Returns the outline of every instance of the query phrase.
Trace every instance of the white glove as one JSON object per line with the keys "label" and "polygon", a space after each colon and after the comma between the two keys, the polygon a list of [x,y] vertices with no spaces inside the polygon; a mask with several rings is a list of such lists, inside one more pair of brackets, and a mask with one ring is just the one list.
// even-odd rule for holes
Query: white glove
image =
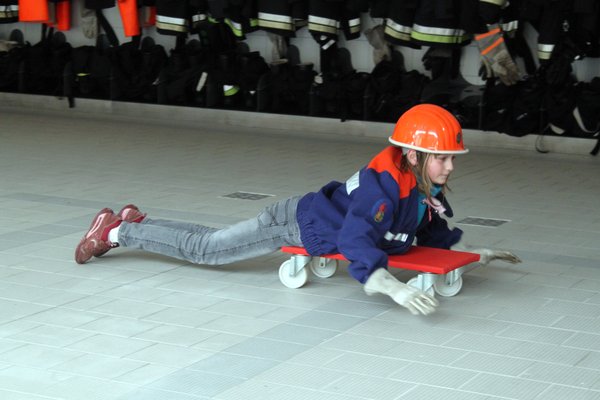
{"label": "white glove", "polygon": [[379,25],[366,30],[365,35],[368,41],[373,47],[373,60],[375,65],[384,60],[391,61],[391,48],[385,39],[384,30],[384,25]]}
{"label": "white glove", "polygon": [[98,23],[95,10],[88,9],[81,5],[80,14],[80,22],[81,28],[83,33],[86,38],[95,39],[98,35]]}
{"label": "white glove", "polygon": [[508,263],[515,264],[522,262],[520,258],[511,252],[503,250],[496,250],[481,248],[483,249],[479,249],[469,250],[470,252],[475,253],[480,255],[480,259],[479,262],[484,265],[485,265],[494,260],[500,260]]}
{"label": "white glove", "polygon": [[288,46],[285,38],[281,35],[267,31],[267,35],[270,40],[272,44],[272,50],[271,55],[273,61],[283,59],[287,57]]}
{"label": "white glove", "polygon": [[476,42],[480,51],[482,62],[485,67],[486,73],[485,78],[498,77],[504,85],[509,86],[518,82],[520,78],[520,72],[518,67],[512,58],[504,42],[502,29],[496,24],[494,25],[488,25],[488,33],[480,34],[475,36]]}
{"label": "white glove", "polygon": [[515,264],[523,262],[518,256],[513,253],[509,251],[503,250],[496,250],[485,248],[479,248],[473,249],[470,245],[463,242],[461,242],[452,247],[452,250],[468,252],[478,254],[480,255],[479,263],[485,265],[494,260],[499,260],[504,261],[508,263]]}
{"label": "white glove", "polygon": [[399,281],[384,268],[379,268],[370,275],[364,286],[364,290],[367,295],[372,295],[378,293],[384,294],[390,296],[395,302],[409,310],[413,315],[417,315],[421,314],[426,315],[433,313],[436,309],[439,303],[435,298],[417,289]]}

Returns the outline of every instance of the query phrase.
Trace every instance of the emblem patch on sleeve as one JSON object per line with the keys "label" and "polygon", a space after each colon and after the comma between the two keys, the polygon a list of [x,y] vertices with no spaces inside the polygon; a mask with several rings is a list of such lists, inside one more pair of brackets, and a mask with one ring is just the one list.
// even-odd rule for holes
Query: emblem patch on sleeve
{"label": "emblem patch on sleeve", "polygon": [[385,214],[388,208],[388,206],[385,200],[379,200],[375,205],[372,212],[373,218],[376,223],[379,223],[383,221],[385,217]]}

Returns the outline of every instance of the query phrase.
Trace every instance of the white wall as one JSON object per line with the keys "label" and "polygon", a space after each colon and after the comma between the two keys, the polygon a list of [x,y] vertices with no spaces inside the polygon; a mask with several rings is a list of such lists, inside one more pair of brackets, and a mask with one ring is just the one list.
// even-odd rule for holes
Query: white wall
{"label": "white wall", "polygon": [[[370,72],[374,65],[372,58],[372,48],[363,34],[360,38],[350,41],[345,41],[342,34],[339,46],[348,48],[351,52],[353,65],[356,70],[363,72]],[[301,62],[314,62],[316,71],[320,71],[319,60],[319,47],[308,32],[306,27],[297,32],[297,37],[290,40],[292,44],[300,49]],[[471,44],[464,48],[461,60],[461,71],[464,77],[472,84],[483,84],[478,75],[480,65],[479,55],[475,45]],[[80,1],[73,1],[72,12],[72,27],[70,31],[64,32],[67,39],[73,46],[94,45],[94,40],[86,38],[79,27],[79,13]],[[0,24],[0,39],[7,39],[11,31],[16,28],[23,30],[26,40],[33,44],[39,41],[41,31],[40,24],[21,23]],[[600,58],[588,58],[573,63],[575,74],[580,81],[588,81],[596,76],[600,76]],[[265,32],[259,31],[249,34],[246,42],[251,50],[260,52],[267,61],[271,61],[271,44]],[[421,59],[427,48],[418,50],[398,46],[397,50],[403,54],[407,71],[414,69],[427,74],[423,67]],[[118,8],[116,7],[104,11],[107,18],[111,23],[121,42],[128,41],[123,35],[123,30]],[[168,50],[174,46],[176,40],[172,36],[157,34],[155,28],[145,28],[143,34],[154,38],[156,42],[163,45]],[[366,12],[362,17],[363,30],[381,23],[381,19],[371,17]],[[537,34],[531,27],[525,26],[525,32],[531,49],[535,49]]]}

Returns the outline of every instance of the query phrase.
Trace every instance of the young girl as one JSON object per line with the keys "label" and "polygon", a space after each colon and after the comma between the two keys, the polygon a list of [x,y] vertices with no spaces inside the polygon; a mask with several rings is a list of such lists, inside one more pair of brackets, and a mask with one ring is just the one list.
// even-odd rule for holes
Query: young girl
{"label": "young girl", "polygon": [[[267,207],[256,217],[223,229],[182,222],[150,219],[134,205],[127,205],[116,215],[108,208],[101,210],[93,220],[90,228],[76,248],[75,261],[81,264],[118,246],[142,249],[199,264],[218,265],[230,263],[274,252],[283,246],[303,246],[313,256],[340,252],[349,260],[349,273],[363,285],[366,294],[384,293],[414,314],[431,314],[439,304],[434,298],[397,280],[387,269],[388,254],[406,253],[415,240],[420,245],[447,249],[459,242],[463,231],[459,229],[450,229],[441,214],[453,215],[444,195],[455,155],[469,152],[464,147],[461,127],[452,114],[437,105],[423,104],[412,108],[400,117],[389,140],[391,144],[345,182],[332,181],[319,191],[282,200]],[[483,264],[496,258],[518,263],[518,258],[509,252],[481,250]]]}

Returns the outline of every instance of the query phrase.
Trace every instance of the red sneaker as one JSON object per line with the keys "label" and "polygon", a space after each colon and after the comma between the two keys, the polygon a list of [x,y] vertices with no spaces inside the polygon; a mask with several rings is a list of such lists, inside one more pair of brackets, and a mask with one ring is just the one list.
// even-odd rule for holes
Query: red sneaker
{"label": "red sneaker", "polygon": [[[132,204],[128,204],[121,209],[117,215],[121,220],[130,223],[139,223],[145,218],[146,214],[140,212],[138,207]],[[93,255],[96,257],[100,257],[110,250],[110,248]]]}
{"label": "red sneaker", "polygon": [[130,223],[139,223],[145,218],[146,214],[141,212],[138,207],[132,204],[128,204],[119,211],[118,216],[124,221]]}
{"label": "red sneaker", "polygon": [[81,240],[75,251],[75,261],[79,264],[83,264],[91,258],[105,253],[112,248],[117,246],[108,241],[108,234],[110,230],[116,227],[121,223],[121,219],[109,208],[104,208],[95,216],[88,231]]}

